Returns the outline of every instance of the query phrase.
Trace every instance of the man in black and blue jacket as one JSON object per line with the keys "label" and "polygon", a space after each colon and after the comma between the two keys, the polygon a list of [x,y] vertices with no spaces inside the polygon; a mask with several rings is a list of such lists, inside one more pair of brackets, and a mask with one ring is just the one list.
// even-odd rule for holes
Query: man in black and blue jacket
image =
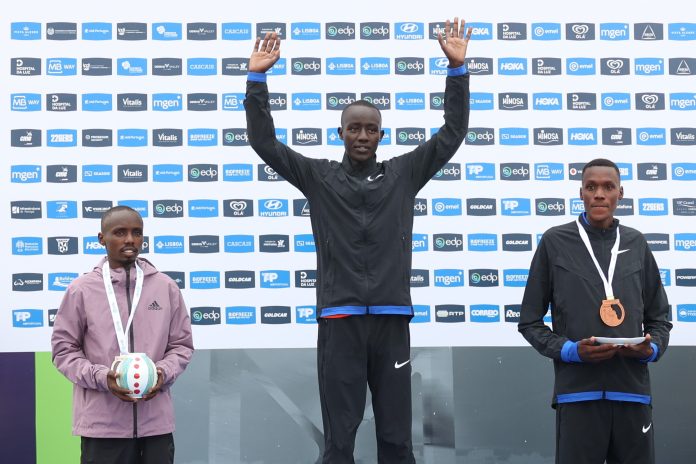
{"label": "man in black and blue jacket", "polygon": [[411,439],[411,379],[409,322],[413,314],[410,290],[413,209],[416,194],[456,153],[467,132],[469,109],[468,73],[464,65],[471,30],[456,18],[452,24],[448,21],[438,41],[449,62],[445,93],[445,123],[429,141],[406,154],[381,162],[376,160],[376,151],[383,134],[379,109],[364,100],[355,101],[343,111],[338,132],[346,150],[341,162],[305,157],[276,140],[265,73],[280,57],[280,40],[275,33],[257,39],[250,60],[245,104],[249,141],[256,153],[279,174],[303,193],[308,201],[317,254],[318,372],[325,441],[323,463],[339,464],[352,463],[355,436],[363,415],[368,383],[372,394],[380,464],[415,464]]}
{"label": "man in black and blue jacket", "polygon": [[[656,262],[642,233],[620,224],[613,215],[619,201],[623,196],[618,166],[606,159],[594,159],[583,168],[580,195],[586,211],[575,221],[545,231],[532,261],[522,303],[519,331],[539,353],[554,360],[555,380],[552,404],[556,411],[556,462],[563,464],[617,464],[654,464],[654,449],[651,394],[648,363],[656,361],[666,352],[672,325],[668,320],[669,305]],[[543,322],[550,305],[553,329]]]}

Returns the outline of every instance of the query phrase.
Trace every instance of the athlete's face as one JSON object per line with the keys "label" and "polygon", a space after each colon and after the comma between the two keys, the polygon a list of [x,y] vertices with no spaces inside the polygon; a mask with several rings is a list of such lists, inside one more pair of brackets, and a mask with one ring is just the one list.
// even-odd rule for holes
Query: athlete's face
{"label": "athlete's face", "polygon": [[116,268],[130,265],[137,257],[143,245],[143,222],[141,217],[136,212],[125,210],[114,212],[105,220],[101,231],[98,235],[100,244],[106,247],[107,257],[111,268]]}
{"label": "athlete's face", "polygon": [[591,225],[604,229],[610,226],[613,221],[613,215],[619,200],[623,198],[623,189],[620,185],[620,180],[619,176],[614,168],[606,166],[593,166],[584,170],[582,176],[582,186],[580,190],[580,197],[583,201],[588,220]]}
{"label": "athlete's face", "polygon": [[344,142],[345,150],[349,157],[355,162],[361,163],[366,161],[375,156],[378,145],[384,133],[381,129],[381,117],[379,111],[370,107],[357,105],[353,105],[346,109],[342,116],[342,126],[338,130],[339,136]]}

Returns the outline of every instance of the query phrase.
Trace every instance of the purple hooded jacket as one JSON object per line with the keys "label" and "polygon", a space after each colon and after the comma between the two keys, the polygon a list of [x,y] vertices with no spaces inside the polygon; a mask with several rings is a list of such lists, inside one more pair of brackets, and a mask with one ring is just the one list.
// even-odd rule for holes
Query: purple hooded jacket
{"label": "purple hooded jacket", "polygon": [[[131,438],[166,434],[174,431],[174,414],[170,387],[187,366],[193,353],[192,335],[189,314],[177,285],[166,275],[160,272],[147,260],[138,257],[137,262],[144,274],[143,291],[132,323],[133,343],[129,351],[146,353],[164,373],[164,382],[161,391],[149,401],[139,401],[135,404],[120,400],[109,391],[107,385],[107,374],[114,359],[119,354],[119,350],[112,318],[102,278],[103,258],[92,271],[77,278],[67,289],[55,319],[52,337],[52,358],[55,365],[73,384],[73,435],[100,438]],[[126,272],[124,268],[117,268],[110,271],[124,329],[128,319],[126,291]],[[130,286],[131,298],[135,287],[136,273],[133,266],[130,270]]]}

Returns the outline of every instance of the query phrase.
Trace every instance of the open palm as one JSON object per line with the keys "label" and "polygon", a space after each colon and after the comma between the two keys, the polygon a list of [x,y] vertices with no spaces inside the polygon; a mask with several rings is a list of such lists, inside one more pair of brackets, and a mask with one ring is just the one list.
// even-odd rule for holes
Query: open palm
{"label": "open palm", "polygon": [[438,40],[442,49],[449,61],[449,66],[455,68],[463,65],[466,57],[467,48],[472,31],[472,27],[466,28],[464,19],[460,21],[456,16],[452,24],[449,20],[446,20],[444,34],[441,30],[438,34]]}
{"label": "open palm", "polygon": [[257,37],[252,53],[249,60],[249,71],[252,72],[264,73],[276,63],[280,57],[280,45],[281,41],[275,32],[271,33],[267,32],[262,42],[260,37]]}

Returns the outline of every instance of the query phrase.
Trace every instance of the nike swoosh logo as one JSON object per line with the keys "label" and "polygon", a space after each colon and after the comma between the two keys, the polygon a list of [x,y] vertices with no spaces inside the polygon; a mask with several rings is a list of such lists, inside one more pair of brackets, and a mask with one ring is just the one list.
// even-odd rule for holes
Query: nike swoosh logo
{"label": "nike swoosh logo", "polygon": [[617,255],[628,251],[631,249],[625,249],[623,250],[618,250]]}
{"label": "nike swoosh logo", "polygon": [[398,369],[404,366],[410,362],[410,359],[402,363],[400,363],[397,361],[395,362],[394,367],[396,369]]}
{"label": "nike swoosh logo", "polygon": [[648,432],[651,428],[652,424],[651,422],[647,427],[645,426],[642,427],[642,431],[644,434]]}
{"label": "nike swoosh logo", "polygon": [[368,175],[367,180],[370,182],[372,182],[385,175],[382,172],[375,177],[369,176]]}

